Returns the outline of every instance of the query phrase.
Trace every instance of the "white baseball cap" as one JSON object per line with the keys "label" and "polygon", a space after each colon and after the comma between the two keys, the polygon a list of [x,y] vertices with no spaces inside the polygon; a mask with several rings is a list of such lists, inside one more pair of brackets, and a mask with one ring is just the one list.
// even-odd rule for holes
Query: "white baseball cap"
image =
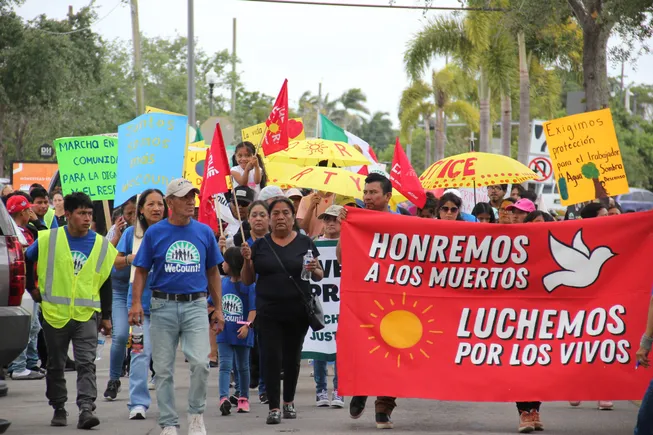
{"label": "white baseball cap", "polygon": [[186,196],[189,192],[194,191],[199,196],[200,192],[191,182],[184,178],[178,178],[171,181],[168,185],[166,191],[166,197],[174,196],[177,197],[182,197]]}
{"label": "white baseball cap", "polygon": [[285,197],[284,193],[280,187],[273,185],[269,185],[261,189],[257,198],[259,200],[266,201],[272,198],[281,197]]}

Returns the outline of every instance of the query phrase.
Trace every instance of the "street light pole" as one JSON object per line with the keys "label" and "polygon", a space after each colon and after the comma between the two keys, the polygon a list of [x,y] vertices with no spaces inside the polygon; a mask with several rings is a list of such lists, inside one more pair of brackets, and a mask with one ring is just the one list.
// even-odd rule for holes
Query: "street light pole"
{"label": "street light pole", "polygon": [[195,125],[195,72],[194,49],[194,0],[188,0],[188,41],[187,54],[188,66],[187,64],[188,80],[187,111],[189,125]]}
{"label": "street light pole", "polygon": [[206,82],[209,87],[210,105],[210,116],[213,116],[213,93],[214,87],[218,80],[218,76],[214,69],[212,67],[206,74]]}

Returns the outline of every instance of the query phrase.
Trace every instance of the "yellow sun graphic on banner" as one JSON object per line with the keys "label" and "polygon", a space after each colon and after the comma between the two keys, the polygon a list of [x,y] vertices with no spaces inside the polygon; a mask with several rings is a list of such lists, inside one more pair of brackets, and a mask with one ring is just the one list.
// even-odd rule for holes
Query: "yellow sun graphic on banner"
{"label": "yellow sun graphic on banner", "polygon": [[[430,360],[430,355],[424,348],[435,343],[430,339],[435,335],[442,334],[443,331],[436,330],[433,326],[435,319],[429,314],[434,305],[429,305],[422,308],[417,301],[407,304],[405,292],[403,292],[400,307],[395,302],[391,297],[385,305],[374,299],[374,303],[380,312],[371,312],[370,316],[372,320],[370,324],[360,324],[361,328],[377,330],[383,343],[393,349],[385,351],[384,358],[396,357],[397,367],[401,367],[402,356],[411,360],[420,355]],[[382,344],[377,344],[379,339],[376,335],[371,335],[367,338],[375,342],[369,353],[373,354],[381,349]]]}

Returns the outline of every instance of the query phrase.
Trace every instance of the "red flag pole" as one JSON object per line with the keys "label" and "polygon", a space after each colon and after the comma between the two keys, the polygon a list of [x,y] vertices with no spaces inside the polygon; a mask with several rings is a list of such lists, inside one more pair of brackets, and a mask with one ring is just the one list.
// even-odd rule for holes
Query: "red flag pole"
{"label": "red flag pole", "polygon": [[236,194],[233,181],[233,177],[232,176],[231,190],[233,199],[235,204],[235,208],[237,213],[237,217],[239,222],[241,235],[242,237],[243,243],[246,243],[246,239],[244,236],[244,231],[242,222]]}
{"label": "red flag pole", "polygon": [[[220,214],[218,211],[218,206],[217,202],[218,202],[217,196],[213,196],[214,206],[219,225],[218,225],[221,237],[224,237],[223,223],[222,222]],[[222,252],[224,253],[224,249]]]}

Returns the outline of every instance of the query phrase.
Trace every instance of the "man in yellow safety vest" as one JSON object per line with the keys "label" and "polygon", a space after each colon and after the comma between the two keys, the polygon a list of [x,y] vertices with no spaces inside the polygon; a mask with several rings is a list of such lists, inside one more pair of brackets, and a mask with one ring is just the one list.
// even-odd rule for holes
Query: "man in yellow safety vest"
{"label": "man in yellow safety vest", "polygon": [[[35,301],[40,302],[44,320],[42,327],[48,350],[46,381],[46,396],[54,410],[54,415],[51,421],[51,426],[67,426],[67,414],[64,406],[68,399],[64,372],[69,345],[72,340],[77,372],[77,405],[80,411],[77,428],[89,429],[99,425],[99,419],[93,413],[97,396],[96,373],[95,363],[99,330],[105,334],[110,334],[112,293],[109,277],[117,252],[107,239],[90,230],[93,213],[93,205],[89,196],[79,191],[64,197],[64,208],[68,226],[38,232],[38,240],[27,249],[27,287]],[[37,262],[38,288],[34,284],[33,262]]]}

